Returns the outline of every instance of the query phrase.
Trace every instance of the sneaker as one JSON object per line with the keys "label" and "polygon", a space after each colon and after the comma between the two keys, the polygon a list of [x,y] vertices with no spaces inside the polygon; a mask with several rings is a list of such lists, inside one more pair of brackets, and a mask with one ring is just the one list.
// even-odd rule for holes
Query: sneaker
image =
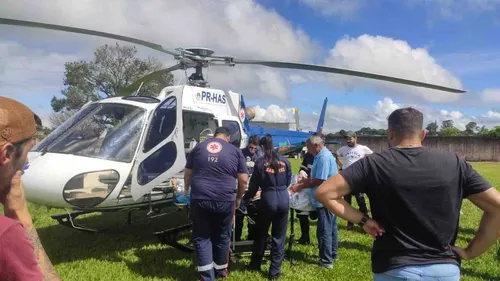
{"label": "sneaker", "polygon": [[320,262],[320,267],[331,269],[333,268],[333,264],[325,264]]}

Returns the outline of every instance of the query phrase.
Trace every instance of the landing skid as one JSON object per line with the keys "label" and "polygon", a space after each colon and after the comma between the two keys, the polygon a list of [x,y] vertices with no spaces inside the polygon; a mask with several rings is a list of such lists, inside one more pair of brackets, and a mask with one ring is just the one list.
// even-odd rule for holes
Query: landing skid
{"label": "landing skid", "polygon": [[75,223],[75,219],[79,216],[85,214],[93,213],[92,211],[88,212],[84,211],[75,211],[75,212],[64,214],[50,216],[54,219],[57,220],[59,224],[65,226],[73,228],[77,230],[96,233],[103,231],[101,230],[91,228]]}
{"label": "landing skid", "polygon": [[[63,214],[54,215],[50,216],[55,220],[61,225],[72,228],[76,230],[87,232],[96,233],[106,232],[112,227],[98,229],[85,226],[80,224],[76,222],[77,217],[85,214],[100,213],[120,212],[127,211],[127,218],[126,223],[129,225],[142,221],[149,220],[174,213],[179,211],[179,209],[175,209],[174,211],[166,212],[162,213],[162,209],[170,208],[174,208],[175,204],[170,200],[166,200],[161,202],[155,202],[151,204],[144,204],[132,207],[124,208],[100,209],[78,210]],[[145,217],[132,221],[132,212],[137,211],[141,211],[149,208],[149,210]]]}

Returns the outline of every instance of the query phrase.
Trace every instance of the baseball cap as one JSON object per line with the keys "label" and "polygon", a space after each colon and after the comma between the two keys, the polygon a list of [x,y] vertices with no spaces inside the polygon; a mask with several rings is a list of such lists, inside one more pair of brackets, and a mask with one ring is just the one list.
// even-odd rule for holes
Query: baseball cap
{"label": "baseball cap", "polygon": [[41,123],[40,118],[33,113],[27,106],[15,100],[5,97],[0,97],[0,146],[8,142],[15,143],[34,137],[37,132],[37,123]]}
{"label": "baseball cap", "polygon": [[357,137],[357,134],[355,132],[349,131],[346,133],[346,137]]}

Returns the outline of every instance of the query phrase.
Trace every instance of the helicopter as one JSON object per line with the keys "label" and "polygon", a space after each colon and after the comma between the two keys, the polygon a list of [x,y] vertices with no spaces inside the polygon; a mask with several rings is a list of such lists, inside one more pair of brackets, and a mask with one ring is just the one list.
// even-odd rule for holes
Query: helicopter
{"label": "helicopter", "polygon": [[[323,72],[367,78],[455,93],[466,93],[464,90],[366,72],[302,63],[241,59],[228,56],[216,56],[214,51],[206,48],[187,48],[165,49],[161,45],[139,39],[87,29],[14,19],[0,18],[0,24],[48,29],[103,37],[141,45],[172,56],[179,62],[175,65],[146,75],[123,89],[124,95],[87,103],[70,118],[59,126],[29,152],[29,162],[22,176],[27,200],[42,206],[70,209],[73,213],[51,216],[61,224],[81,230],[94,232],[98,230],[77,225],[74,220],[78,215],[86,213],[142,209],[149,208],[148,216],[157,213],[161,207],[175,203],[175,188],[181,187],[186,156],[200,142],[211,137],[218,126],[228,127],[231,134],[231,143],[240,148],[246,147],[249,137],[254,134],[261,136],[269,133],[275,136],[275,146],[279,149],[285,141],[285,150],[290,150],[304,144],[306,139],[315,132],[296,132],[287,130],[269,129],[250,125],[249,121],[256,117],[253,108],[247,108],[242,94],[210,87],[202,72],[203,68],[213,65],[233,67],[237,65],[258,65],[276,68]],[[187,84],[164,87],[155,97],[140,96],[140,87],[164,72],[192,69],[196,70],[186,80]],[[322,130],[327,99],[325,100],[316,132]]]}

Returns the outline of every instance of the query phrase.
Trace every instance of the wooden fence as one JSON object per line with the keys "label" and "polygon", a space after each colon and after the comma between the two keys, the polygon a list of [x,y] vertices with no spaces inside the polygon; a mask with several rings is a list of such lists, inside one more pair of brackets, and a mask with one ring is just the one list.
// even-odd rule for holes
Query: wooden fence
{"label": "wooden fence", "polygon": [[[425,146],[455,153],[469,161],[476,162],[484,161],[493,162],[500,162],[500,139],[495,139],[478,136],[474,136],[470,137],[466,136],[450,137],[432,137],[430,136],[425,138],[424,143]],[[388,148],[387,136],[358,136],[358,143],[366,145],[375,152],[378,152]],[[341,145],[328,145],[329,148],[336,150]],[[343,139],[339,138],[339,141],[343,142]]]}

